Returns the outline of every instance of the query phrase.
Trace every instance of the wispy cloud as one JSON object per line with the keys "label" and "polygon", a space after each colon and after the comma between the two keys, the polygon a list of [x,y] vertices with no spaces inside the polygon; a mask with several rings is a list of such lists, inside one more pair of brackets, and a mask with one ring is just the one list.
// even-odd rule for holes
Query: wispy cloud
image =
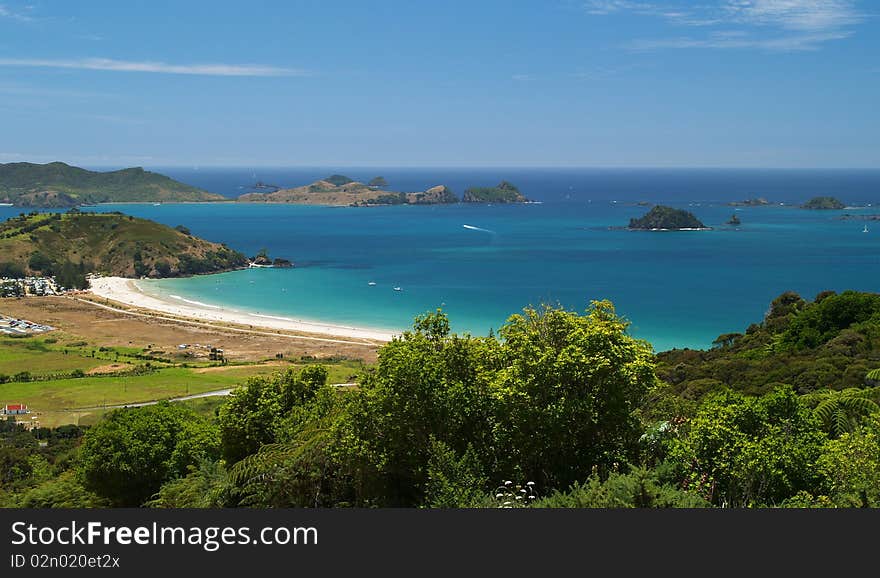
{"label": "wispy cloud", "polygon": [[0,58],[0,66],[9,67],[25,67],[130,72],[215,76],[261,77],[306,76],[311,74],[306,70],[257,65],[209,64],[192,64],[184,65],[145,61],[128,61],[103,58],[61,59]]}
{"label": "wispy cloud", "polygon": [[735,20],[755,25],[776,26],[791,30],[824,31],[843,28],[857,24],[863,20],[864,16],[855,6],[853,0],[727,0],[722,8]]}
{"label": "wispy cloud", "polygon": [[114,97],[118,95],[102,92],[76,90],[72,90],[67,88],[47,87],[37,86],[15,82],[0,82],[0,95],[27,96],[52,97],[85,99],[89,99],[107,97]]}
{"label": "wispy cloud", "polygon": [[627,45],[633,50],[652,50],[666,48],[701,48],[734,49],[748,48],[781,51],[814,50],[826,42],[843,39],[852,35],[854,26],[864,21],[866,15],[857,8],[854,0],[716,0],[712,2],[694,3],[678,1],[640,2],[625,0],[592,0],[583,5],[587,13],[598,16],[626,12],[642,16],[660,18],[674,26],[700,28],[701,32],[694,34],[660,38],[638,39]]}
{"label": "wispy cloud", "polygon": [[590,14],[599,15],[606,15],[622,11],[653,12],[655,9],[655,5],[650,3],[627,0],[588,0],[584,5],[585,10]]}
{"label": "wispy cloud", "polygon": [[6,5],[0,3],[0,18],[5,18],[15,20],[22,22],[29,22],[33,20],[31,16],[25,12],[17,10],[10,8]]}

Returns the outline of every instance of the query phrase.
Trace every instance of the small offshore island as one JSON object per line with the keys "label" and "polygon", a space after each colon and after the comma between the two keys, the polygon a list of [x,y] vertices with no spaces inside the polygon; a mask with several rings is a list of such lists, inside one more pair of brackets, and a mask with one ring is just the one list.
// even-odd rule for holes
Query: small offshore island
{"label": "small offshore island", "polygon": [[828,196],[821,196],[819,197],[815,197],[809,200],[801,206],[801,208],[811,210],[838,210],[846,208],[845,204],[836,198]]}
{"label": "small offshore island", "polygon": [[354,180],[344,175],[332,175],[326,178],[304,186],[267,192],[252,192],[239,196],[237,202],[262,203],[279,203],[334,206],[350,206],[354,207],[388,205],[427,205],[465,203],[529,203],[528,199],[522,195],[517,187],[504,180],[495,187],[468,187],[460,200],[446,185],[438,185],[420,192],[400,192],[384,190],[385,180],[381,177],[376,177],[366,184]]}
{"label": "small offshore island", "polygon": [[632,218],[627,229],[632,230],[655,231],[687,231],[708,230],[712,229],[704,224],[691,213],[683,210],[661,205],[656,205],[647,214],[640,218]]}

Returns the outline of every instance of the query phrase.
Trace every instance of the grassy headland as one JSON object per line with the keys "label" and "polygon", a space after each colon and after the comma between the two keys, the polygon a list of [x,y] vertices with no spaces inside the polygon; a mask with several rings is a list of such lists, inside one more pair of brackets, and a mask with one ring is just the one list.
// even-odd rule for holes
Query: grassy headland
{"label": "grassy headland", "polygon": [[[12,218],[0,224],[0,275],[15,277],[23,274],[81,278],[87,273],[93,272],[121,277],[164,277],[224,271],[246,266],[248,262],[245,256],[221,244],[210,242],[187,234],[185,227],[173,228],[151,221],[115,213],[34,213]],[[79,286],[83,283],[67,283],[65,279],[58,279],[65,287]]]}
{"label": "grassy headland", "polygon": [[144,170],[138,167],[106,172],[91,171],[59,162],[39,164],[21,162],[0,164],[0,202],[12,203],[17,206],[63,208],[87,204],[114,202],[193,202],[226,200],[223,196],[205,191],[176,181],[164,175]]}

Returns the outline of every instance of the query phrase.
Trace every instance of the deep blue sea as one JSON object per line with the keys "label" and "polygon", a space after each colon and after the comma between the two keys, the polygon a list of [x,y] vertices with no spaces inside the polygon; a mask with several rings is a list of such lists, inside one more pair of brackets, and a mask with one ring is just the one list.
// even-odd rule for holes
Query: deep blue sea
{"label": "deep blue sea", "polygon": [[[117,210],[171,225],[184,224],[195,234],[253,255],[260,249],[295,262],[295,268],[250,270],[184,279],[141,282],[145,290],[264,314],[394,330],[409,328],[414,316],[442,306],[456,331],[483,334],[526,306],[547,302],[583,311],[593,299],[609,299],[631,323],[631,334],[650,340],[657,351],[678,347],[706,348],[718,334],[744,330],[751,323],[760,321],[772,298],[789,289],[811,298],[824,289],[880,291],[880,222],[840,219],[844,215],[880,215],[880,171],[825,170],[533,169],[414,169],[329,167],[286,169],[191,169],[150,167],[177,179],[230,197],[248,191],[257,180],[284,187],[302,185],[336,172],[361,180],[383,174],[392,190],[412,191],[443,183],[459,194],[469,185],[492,185],[505,178],[541,204],[347,208],[247,204],[107,205],[88,210]],[[688,232],[633,232],[617,229],[648,210],[640,201],[666,204],[690,210],[713,230]],[[806,211],[795,206],[816,195],[834,195],[852,207],[839,211]],[[727,202],[760,196],[771,200],[774,206],[732,208]],[[22,209],[0,207],[0,219],[20,213]],[[723,224],[736,212],[742,223],[738,228]]]}

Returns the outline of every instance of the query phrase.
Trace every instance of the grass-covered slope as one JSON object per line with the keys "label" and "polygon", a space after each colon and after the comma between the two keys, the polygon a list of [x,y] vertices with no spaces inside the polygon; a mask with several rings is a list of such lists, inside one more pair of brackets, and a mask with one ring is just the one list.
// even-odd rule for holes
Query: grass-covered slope
{"label": "grass-covered slope", "polygon": [[92,272],[128,277],[150,276],[163,277],[222,271],[247,266],[247,260],[245,256],[220,244],[207,241],[187,234],[183,231],[151,221],[115,213],[105,214],[71,212],[22,215],[0,223],[0,275],[24,271],[28,274],[57,275],[66,268],[82,274]]}
{"label": "grass-covered slope", "polygon": [[181,183],[161,174],[146,171],[139,167],[107,172],[95,172],[58,162],[48,164],[16,163],[0,164],[0,201],[28,207],[66,207],[103,202],[189,202],[226,200],[221,196]]}

